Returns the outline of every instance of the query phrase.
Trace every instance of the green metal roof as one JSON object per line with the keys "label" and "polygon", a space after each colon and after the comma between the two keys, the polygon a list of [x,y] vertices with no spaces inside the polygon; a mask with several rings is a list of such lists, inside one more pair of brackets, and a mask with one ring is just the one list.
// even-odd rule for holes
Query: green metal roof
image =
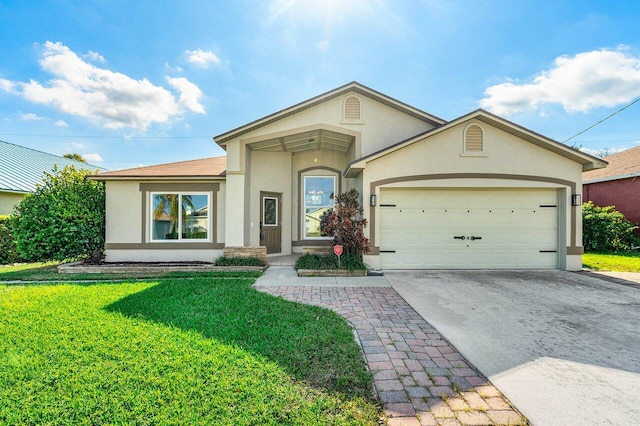
{"label": "green metal roof", "polygon": [[52,172],[55,164],[60,169],[73,165],[78,169],[80,168],[92,170],[105,170],[107,169],[39,151],[2,141],[0,141],[0,191],[22,192],[26,193],[35,191],[37,183],[41,182],[45,172]]}

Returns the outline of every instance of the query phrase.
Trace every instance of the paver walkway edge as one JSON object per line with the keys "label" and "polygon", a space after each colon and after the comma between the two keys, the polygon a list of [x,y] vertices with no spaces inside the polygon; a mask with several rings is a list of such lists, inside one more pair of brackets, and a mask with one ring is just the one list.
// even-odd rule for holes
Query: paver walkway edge
{"label": "paver walkway edge", "polygon": [[[294,285],[287,285],[287,281],[281,281],[281,285],[275,285],[268,277],[264,282],[268,285],[261,285],[262,277],[254,284],[257,290],[297,302],[329,308],[342,316],[355,328],[366,362],[373,376],[375,390],[382,405],[389,425],[521,425],[529,423],[490,382],[476,369],[434,328],[421,317],[392,287],[382,285],[377,280],[373,286],[367,286],[367,277],[351,278],[347,286],[329,285],[300,285],[300,279],[292,280]],[[270,274],[281,274],[282,271],[273,270]]]}

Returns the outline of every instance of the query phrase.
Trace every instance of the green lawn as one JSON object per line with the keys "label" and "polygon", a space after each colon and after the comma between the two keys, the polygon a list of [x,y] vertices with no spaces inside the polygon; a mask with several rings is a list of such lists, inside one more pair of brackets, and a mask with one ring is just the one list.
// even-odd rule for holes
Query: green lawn
{"label": "green lawn", "polygon": [[364,365],[357,345],[345,320],[328,310],[289,302],[255,291],[247,279],[192,278],[188,279],[161,279],[153,282],[27,285],[0,285],[0,424],[218,424],[223,425],[274,424],[376,424],[381,412],[370,395],[371,378]]}
{"label": "green lawn", "polygon": [[585,253],[583,256],[583,267],[598,270],[624,272],[640,272],[640,252],[627,252],[623,253]]}

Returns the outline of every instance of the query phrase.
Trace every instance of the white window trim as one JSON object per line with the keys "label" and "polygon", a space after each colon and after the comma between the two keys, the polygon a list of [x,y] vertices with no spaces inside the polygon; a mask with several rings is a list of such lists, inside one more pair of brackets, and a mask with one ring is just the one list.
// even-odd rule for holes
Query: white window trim
{"label": "white window trim", "polygon": [[[307,209],[306,200],[306,185],[307,187],[306,178],[333,178],[334,182],[334,186],[333,193],[335,198],[336,193],[337,181],[337,176],[333,174],[327,175],[319,175],[311,174],[309,175],[304,175],[302,181],[303,179],[303,187],[301,212],[302,220],[302,240],[331,240],[333,237],[308,237],[306,234],[306,207]],[[327,206],[327,208],[332,208],[333,206]]]}
{"label": "white window trim", "polygon": [[[279,199],[276,197],[263,196],[262,217],[262,221],[263,227],[275,227],[279,226],[279,219],[278,215],[279,209]],[[267,224],[265,220],[265,214],[266,212],[264,206],[264,200],[268,200],[266,199],[275,200],[276,206],[276,211],[275,224]]]}
{"label": "white window trim", "polygon": [[[213,196],[211,192],[193,191],[169,191],[159,191],[149,192],[149,242],[156,243],[182,243],[205,242],[212,242],[212,198]],[[153,215],[153,203],[154,195],[159,194],[178,194],[179,198],[179,206],[182,210],[182,195],[207,195],[207,207],[208,211],[207,220],[207,238],[201,239],[182,239],[182,234],[180,231],[182,228],[182,214],[178,214],[178,239],[153,239],[153,224],[154,220]]]}

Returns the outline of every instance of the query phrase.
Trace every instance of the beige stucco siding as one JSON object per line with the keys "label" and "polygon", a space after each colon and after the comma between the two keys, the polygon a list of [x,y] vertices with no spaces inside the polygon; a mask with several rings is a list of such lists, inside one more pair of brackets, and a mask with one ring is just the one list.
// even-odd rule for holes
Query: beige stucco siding
{"label": "beige stucco siding", "polygon": [[367,180],[371,182],[389,177],[390,172],[396,176],[425,174],[454,173],[490,173],[549,176],[581,183],[582,166],[577,163],[485,124],[481,123],[485,139],[485,156],[464,156],[462,152],[463,142],[463,131],[466,123],[417,142],[367,163]]}
{"label": "beige stucco siding", "polygon": [[22,200],[26,194],[24,193],[20,193],[8,192],[0,191],[0,215],[9,215],[12,213],[14,206]]}
{"label": "beige stucco siding", "polygon": [[[431,124],[413,117],[359,94],[349,93],[325,102],[274,122],[247,133],[227,143],[228,160],[227,165],[227,170],[238,170],[241,165],[239,159],[243,153],[234,146],[239,141],[254,141],[258,136],[290,132],[294,129],[323,124],[359,133],[362,141],[361,152],[356,152],[354,158],[364,156],[384,148],[393,143],[398,142],[433,128]],[[361,100],[362,108],[362,122],[357,124],[343,121],[343,103],[345,98],[356,95]]]}
{"label": "beige stucco siding", "polygon": [[[463,152],[463,130],[469,123],[462,124],[367,162],[363,175],[363,185],[365,217],[374,219],[372,225],[365,231],[369,235],[380,235],[379,222],[374,221],[379,214],[379,206],[372,208],[368,202],[372,187],[379,198],[381,188],[395,187],[444,188],[557,188],[559,196],[559,227],[560,237],[559,257],[560,267],[570,269],[579,268],[579,256],[567,255],[565,247],[582,247],[580,207],[572,208],[570,199],[572,191],[580,191],[582,165],[480,122],[484,133],[485,150],[481,155],[465,156]],[[378,260],[376,256],[367,256],[367,260],[375,267]]]}
{"label": "beige stucco siding", "polygon": [[[224,181],[137,181],[133,180],[119,181],[106,181],[106,234],[105,238],[106,258],[107,262],[132,261],[211,261],[222,254],[222,249],[225,236],[225,208],[226,186]],[[195,185],[194,191],[201,192],[205,188],[217,188],[208,192],[213,196],[211,200],[215,214],[212,218],[211,229],[215,235],[209,243],[189,242],[150,242],[150,191],[176,191],[185,192]]]}
{"label": "beige stucco siding", "polygon": [[287,214],[291,209],[292,200],[291,185],[292,154],[284,152],[255,152],[251,153],[250,196],[250,210],[247,222],[249,239],[249,246],[260,246],[259,232],[259,228],[261,220],[260,213],[261,208],[260,193],[265,191],[282,194],[280,210],[281,214],[282,253],[291,253],[291,215]]}
{"label": "beige stucco siding", "polygon": [[107,244],[112,243],[141,243],[142,229],[142,200],[139,188],[139,182],[127,181],[106,181],[106,230],[105,241]]}

